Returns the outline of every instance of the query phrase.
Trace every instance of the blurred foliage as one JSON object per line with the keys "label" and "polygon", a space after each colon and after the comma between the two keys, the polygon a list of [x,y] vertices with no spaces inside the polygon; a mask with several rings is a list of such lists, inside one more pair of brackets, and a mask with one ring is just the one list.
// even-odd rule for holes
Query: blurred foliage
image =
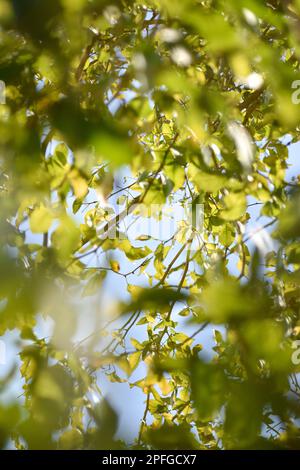
{"label": "blurred foliage", "polygon": [[[300,335],[300,245],[299,178],[287,181],[288,146],[299,140],[300,107],[292,102],[293,82],[299,78],[300,36],[300,0],[160,0],[127,1],[77,0],[0,0],[0,78],[5,84],[5,103],[0,105],[0,295],[0,334],[13,330],[19,337],[19,377],[13,371],[1,380],[1,392],[17,379],[23,383],[23,396],[14,401],[3,399],[0,408],[0,446],[35,449],[100,449],[129,447],[128,443],[116,439],[118,416],[107,399],[101,397],[100,373],[113,382],[127,382],[145,393],[145,410],[133,448],[194,449],[300,448],[300,406],[299,365],[293,363],[294,343]],[[108,240],[100,236],[110,223],[107,201],[117,191],[126,209],[146,203],[204,204],[204,231],[188,238],[183,219],[180,234],[165,242],[154,240],[142,233],[134,245],[123,237]],[[107,274],[125,279],[131,300],[118,304],[119,325],[103,327],[99,335],[110,338],[102,350],[87,341],[74,345],[76,318],[73,299],[92,296],[104,290]],[[214,332],[213,358],[199,342],[202,331],[212,325],[220,325]],[[247,236],[253,203],[266,222],[265,228]],[[45,339],[38,333],[40,316],[53,320],[54,333]],[[119,189],[118,167],[130,167],[130,178]],[[105,266],[90,262],[104,252],[110,261]],[[133,271],[125,272],[119,254],[124,253]],[[195,251],[191,250],[192,238],[200,235],[202,245]],[[136,275],[148,284],[146,288],[134,284],[130,277]],[[134,338],[137,328],[144,328],[144,342]],[[250,250],[251,238],[256,238],[259,250]],[[143,364],[139,380],[130,377]],[[122,231],[118,218],[113,221],[118,234]],[[167,253],[177,247],[178,253],[170,260]],[[264,248],[262,233],[270,242]],[[173,313],[181,305],[179,316]]]}

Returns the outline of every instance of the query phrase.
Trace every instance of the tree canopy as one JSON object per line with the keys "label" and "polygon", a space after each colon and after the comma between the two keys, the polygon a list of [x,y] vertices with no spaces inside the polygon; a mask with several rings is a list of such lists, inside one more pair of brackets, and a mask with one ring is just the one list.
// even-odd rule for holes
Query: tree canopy
{"label": "tree canopy", "polygon": [[[14,400],[3,397],[0,407],[0,444],[23,449],[105,449],[109,448],[204,449],[300,448],[300,387],[298,382],[300,331],[300,248],[299,175],[288,178],[289,148],[299,140],[300,0],[140,0],[0,0],[0,76],[6,96],[0,105],[0,273],[0,332],[6,338],[9,330],[17,341],[18,355],[0,383],[1,394],[18,381],[24,393]],[[119,416],[101,387],[103,379],[125,384],[144,393],[144,409],[134,441],[116,436]],[[168,238],[145,232],[142,223],[133,240],[124,232],[124,221],[134,224],[146,221],[167,227],[168,215],[160,209],[165,205],[171,215],[189,206],[192,216],[201,214],[201,223],[195,226],[184,214]],[[75,341],[79,309],[83,322],[89,309],[94,309],[96,322],[92,333]],[[208,331],[214,336],[211,351],[202,336]],[[41,334],[41,323],[51,323],[48,336]],[[107,292],[115,302],[103,302]]]}

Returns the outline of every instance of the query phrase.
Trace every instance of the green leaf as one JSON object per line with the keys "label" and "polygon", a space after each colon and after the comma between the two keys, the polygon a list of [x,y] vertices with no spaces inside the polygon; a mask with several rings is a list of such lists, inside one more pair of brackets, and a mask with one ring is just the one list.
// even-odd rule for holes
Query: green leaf
{"label": "green leaf", "polygon": [[51,210],[42,205],[34,209],[30,216],[30,228],[33,233],[47,233],[49,230],[52,224],[53,220],[53,218]]}
{"label": "green leaf", "polygon": [[218,365],[209,363],[204,363],[200,361],[195,361],[192,366],[192,394],[200,421],[201,420],[206,421],[213,419],[216,414],[220,409],[223,403],[223,400],[226,393],[227,383],[224,372]]}
{"label": "green leaf", "polygon": [[60,436],[59,441],[59,448],[63,450],[81,449],[83,445],[84,439],[82,433],[77,429],[73,429],[67,431]]}
{"label": "green leaf", "polygon": [[106,275],[106,271],[100,271],[91,276],[84,288],[82,294],[83,297],[90,296],[100,292],[101,287],[104,279]]}
{"label": "green leaf", "polygon": [[245,213],[246,209],[246,195],[242,193],[228,193],[224,198],[225,209],[221,212],[220,216],[225,220],[229,221],[233,221],[239,219]]}

